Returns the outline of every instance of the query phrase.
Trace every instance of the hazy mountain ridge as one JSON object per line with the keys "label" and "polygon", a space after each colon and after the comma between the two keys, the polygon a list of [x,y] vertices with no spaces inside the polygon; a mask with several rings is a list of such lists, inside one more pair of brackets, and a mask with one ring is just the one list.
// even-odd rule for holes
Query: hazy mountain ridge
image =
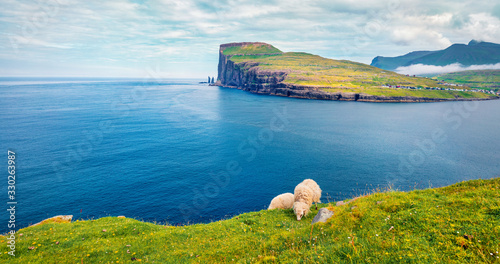
{"label": "hazy mountain ridge", "polygon": [[465,66],[476,65],[495,64],[500,63],[500,44],[473,40],[466,44],[454,44],[444,50],[430,51],[415,51],[401,56],[391,57],[378,56],[373,59],[371,65],[386,70],[394,70],[400,67],[418,64],[441,66],[451,65],[449,64],[459,63]]}

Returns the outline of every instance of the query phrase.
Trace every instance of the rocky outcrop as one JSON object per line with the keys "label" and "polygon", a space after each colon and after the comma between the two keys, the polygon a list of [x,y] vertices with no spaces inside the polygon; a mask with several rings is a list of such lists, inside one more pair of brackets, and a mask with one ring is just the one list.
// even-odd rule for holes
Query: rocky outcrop
{"label": "rocky outcrop", "polygon": [[[239,54],[225,55],[224,51],[226,48],[250,45],[270,45],[265,43],[257,42],[243,42],[237,43],[221,44],[219,52],[218,77],[213,86],[220,86],[239,89],[258,94],[262,94],[309,99],[349,101],[372,102],[430,102],[453,101],[488,100],[488,99],[475,98],[471,99],[463,98],[450,99],[436,98],[408,97],[394,97],[378,96],[361,93],[344,92],[330,93],[321,89],[330,87],[308,86],[285,83],[284,81],[290,72],[289,70],[264,70],[259,68],[259,62],[248,61],[237,63],[231,60],[231,57],[237,55],[263,55],[263,53],[257,54]],[[276,55],[275,53],[264,55]]]}
{"label": "rocky outcrop", "polygon": [[69,223],[72,221],[73,215],[58,215],[44,220],[31,226],[35,226],[47,223]]}
{"label": "rocky outcrop", "polygon": [[334,212],[331,211],[326,208],[321,208],[317,214],[312,221],[312,223],[310,224],[314,225],[314,224],[319,222],[324,223],[334,215]]}
{"label": "rocky outcrop", "polygon": [[[238,46],[253,45],[270,45],[265,43],[253,42],[254,43],[246,42],[234,43],[224,44],[220,46],[219,54],[218,75],[218,83],[223,86],[243,88],[250,88],[251,84],[258,85],[276,85],[285,79],[287,72],[281,71],[262,71],[257,68],[259,64],[255,62],[246,62],[235,64],[230,58],[234,55],[224,55],[223,52],[226,48]],[[252,54],[244,54],[248,56]]]}

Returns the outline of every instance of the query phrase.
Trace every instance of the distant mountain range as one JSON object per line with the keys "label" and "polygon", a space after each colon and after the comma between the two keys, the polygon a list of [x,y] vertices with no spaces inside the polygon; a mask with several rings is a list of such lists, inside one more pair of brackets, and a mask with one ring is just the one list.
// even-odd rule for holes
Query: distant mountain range
{"label": "distant mountain range", "polygon": [[476,65],[493,64],[500,63],[500,44],[473,40],[466,45],[464,44],[454,44],[444,50],[432,51],[414,51],[402,56],[394,57],[388,57],[378,56],[373,59],[371,65],[386,70],[394,70],[402,66],[408,66],[416,64],[443,66],[455,63],[459,63],[465,66]]}

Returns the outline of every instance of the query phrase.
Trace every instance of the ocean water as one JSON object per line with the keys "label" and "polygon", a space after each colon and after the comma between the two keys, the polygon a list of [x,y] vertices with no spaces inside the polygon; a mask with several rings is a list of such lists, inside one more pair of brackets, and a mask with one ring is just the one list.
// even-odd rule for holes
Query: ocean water
{"label": "ocean water", "polygon": [[[389,186],[401,190],[408,190],[442,186],[470,179],[499,177],[500,173],[500,101],[471,102],[419,103],[408,104],[320,101],[257,95],[238,90],[203,85],[193,80],[73,79],[0,78],[0,146],[4,175],[0,182],[0,193],[7,209],[7,149],[16,152],[16,222],[19,228],[59,214],[73,214],[75,220],[122,215],[146,221],[167,222],[172,225],[216,221],[241,213],[266,209],[272,197],[285,192],[293,192],[295,186],[304,179],[313,178],[323,189],[322,202],[340,200]],[[5,210],[0,216],[1,233],[7,231],[8,215]]]}

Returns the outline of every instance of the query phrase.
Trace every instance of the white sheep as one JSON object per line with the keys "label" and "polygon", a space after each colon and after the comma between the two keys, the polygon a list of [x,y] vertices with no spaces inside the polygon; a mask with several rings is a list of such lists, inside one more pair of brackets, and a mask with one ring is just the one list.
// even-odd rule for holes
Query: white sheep
{"label": "white sheep", "polygon": [[283,193],[273,198],[268,208],[268,210],[275,209],[289,209],[293,208],[294,198],[294,194],[290,193]]}
{"label": "white sheep", "polygon": [[310,211],[310,207],[314,201],[316,204],[316,210],[317,208],[317,203],[320,203],[321,194],[321,190],[318,184],[314,180],[310,179],[307,179],[297,185],[294,191],[294,202],[293,206],[294,212],[300,222],[302,217],[306,216]]}

